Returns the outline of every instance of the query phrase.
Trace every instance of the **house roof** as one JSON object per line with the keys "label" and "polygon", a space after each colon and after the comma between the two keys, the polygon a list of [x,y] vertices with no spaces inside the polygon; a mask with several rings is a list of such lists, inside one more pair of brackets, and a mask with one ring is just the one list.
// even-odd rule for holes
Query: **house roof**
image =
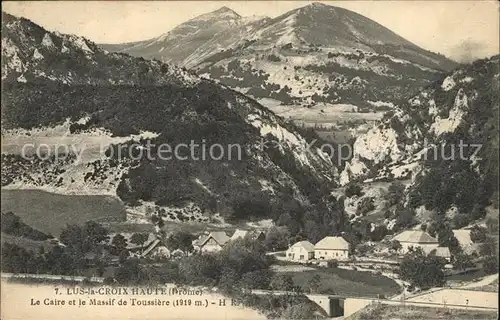
{"label": "house roof", "polygon": [[[142,246],[135,244],[130,241],[134,233],[132,232],[126,232],[122,233],[119,233],[125,238],[127,242],[127,247],[125,248],[131,250],[134,249],[141,248]],[[144,244],[144,248],[150,245],[153,241],[157,239],[157,235],[155,233],[149,232],[148,233],[148,238]],[[117,233],[112,233],[110,234],[109,235],[109,242],[110,244],[113,238]]]}
{"label": "house roof", "polygon": [[231,238],[231,240],[235,240],[239,238],[243,239],[244,238],[249,234],[249,231],[247,230],[243,230],[237,229],[234,233]]}
{"label": "house roof", "polygon": [[214,231],[216,232],[211,232],[210,234],[203,236],[202,237],[198,243],[201,247],[202,246],[211,238],[215,240],[218,244],[222,246],[231,239],[230,238],[224,231]]}
{"label": "house roof", "polygon": [[309,252],[313,252],[314,250],[314,246],[311,242],[307,241],[300,241],[291,246],[291,248],[299,248],[299,247],[303,248],[307,251]]}
{"label": "house roof", "polygon": [[428,255],[432,255],[445,258],[450,258],[451,256],[451,254],[448,247],[440,247],[432,248],[424,247],[423,249],[426,254]]}
{"label": "house roof", "polygon": [[434,238],[427,233],[423,231],[419,230],[406,230],[408,231],[404,231],[395,237],[394,236],[394,240],[396,240],[400,242],[421,243],[438,243],[438,239]]}
{"label": "house roof", "polygon": [[150,244],[142,254],[142,256],[145,256],[149,254],[161,241],[160,239],[157,239],[155,240],[151,243]]}
{"label": "house roof", "polygon": [[262,231],[254,230],[245,230],[237,229],[232,236],[231,239],[233,241],[239,238],[243,239],[244,238],[247,236],[251,236],[253,239],[257,239],[263,233]]}
{"label": "house roof", "polygon": [[327,236],[318,242],[314,247],[314,249],[340,249],[345,250],[349,249],[349,243],[341,237],[339,237]]}
{"label": "house roof", "polygon": [[468,246],[473,244],[475,243],[471,240],[470,233],[471,235],[471,230],[459,229],[461,230],[452,230],[453,233],[455,237],[458,241],[461,246]]}

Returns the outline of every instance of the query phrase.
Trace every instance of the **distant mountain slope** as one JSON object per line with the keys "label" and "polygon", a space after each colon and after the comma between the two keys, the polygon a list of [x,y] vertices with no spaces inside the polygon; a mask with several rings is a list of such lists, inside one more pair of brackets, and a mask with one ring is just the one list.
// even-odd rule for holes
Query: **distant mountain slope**
{"label": "distant mountain slope", "polygon": [[[208,50],[201,49],[205,46],[211,48],[208,52],[209,55],[218,50],[226,48],[242,39],[234,36],[226,37],[242,26],[246,27],[255,21],[251,18],[243,18],[235,12],[225,6],[215,11],[201,15],[182,24],[170,31],[155,38],[143,41],[121,44],[101,44],[102,47],[110,51],[125,52],[134,56],[138,56],[150,59],[155,58],[165,62],[174,63],[183,66],[187,64],[191,55]],[[225,32],[231,29],[231,32]],[[210,42],[214,42],[211,46]]]}
{"label": "distant mountain slope", "polygon": [[[317,148],[307,151],[307,142],[295,127],[247,97],[210,81],[202,79],[169,65],[121,54],[108,54],[87,39],[49,32],[27,20],[4,14],[2,60],[3,80],[2,116],[3,146],[7,140],[49,138],[54,135],[58,142],[64,137],[73,137],[87,148],[102,147],[104,142],[111,143],[106,155],[98,152],[82,163],[77,163],[76,155],[71,153],[63,159],[23,159],[19,155],[7,152],[2,153],[2,186],[8,188],[37,188],[65,193],[118,195],[140,219],[160,216],[179,221],[211,221],[215,214],[229,221],[271,218],[298,231],[305,228],[305,222],[318,226],[320,235],[342,226],[343,212],[329,192],[335,184],[335,168],[329,158]],[[124,149],[134,154],[147,148],[155,155],[161,144],[173,147],[193,142],[210,146],[218,143],[226,152],[222,158],[218,152],[212,159],[207,153],[204,159],[201,146],[193,153],[186,147],[182,152],[183,159],[150,158],[110,155],[111,150]],[[228,149],[231,145],[239,146],[230,158]],[[323,217],[328,217],[329,225],[323,223]]]}
{"label": "distant mountain slope", "polygon": [[128,85],[137,84],[146,85],[196,82],[195,77],[177,67],[164,65],[156,61],[139,60],[124,54],[110,53],[100,48],[94,43],[82,37],[48,32],[41,27],[23,18],[17,18],[2,12],[2,81],[25,83],[30,82],[60,82],[70,85],[110,85],[119,84]]}
{"label": "distant mountain slope", "polygon": [[[234,25],[226,24],[221,28],[224,17],[213,21],[201,19],[212,27],[185,31],[190,26],[196,26],[201,17],[188,21],[170,32],[152,41],[120,46],[120,51],[134,55],[174,62],[194,70],[205,77],[210,77],[230,87],[256,98],[273,98],[285,104],[313,105],[320,103],[338,104],[347,103],[373,110],[377,103],[395,103],[409,93],[416,92],[438,78],[446,70],[451,70],[457,64],[443,56],[424,50],[377,23],[352,11],[317,3],[293,10],[273,19],[263,19],[249,22],[242,18],[234,17]],[[197,48],[184,53],[187,44],[196,43]],[[116,50],[116,46],[103,46],[111,50]],[[199,33],[211,35],[201,39]],[[215,11],[211,16],[217,16],[219,11]]]}

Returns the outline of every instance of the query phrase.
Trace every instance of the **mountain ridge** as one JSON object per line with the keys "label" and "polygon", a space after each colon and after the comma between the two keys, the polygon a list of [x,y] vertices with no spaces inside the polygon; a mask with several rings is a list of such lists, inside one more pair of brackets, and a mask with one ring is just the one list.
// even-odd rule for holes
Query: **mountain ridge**
{"label": "mountain ridge", "polygon": [[405,95],[418,92],[422,88],[439,78],[445,71],[454,68],[457,64],[443,56],[423,49],[405,39],[378,23],[350,10],[322,4],[313,4],[283,13],[277,17],[245,22],[243,18],[233,25],[216,25],[196,31],[205,33],[204,39],[185,32],[187,26],[191,26],[193,22],[189,20],[155,40],[155,45],[135,44],[129,47],[103,46],[111,50],[116,50],[147,58],[153,58],[178,64],[256,99],[271,98],[285,105],[299,105],[307,107],[324,104],[326,109],[332,104],[349,104],[368,111],[377,110],[368,101],[380,101],[386,105],[397,104]]}
{"label": "mountain ridge", "polygon": [[[219,222],[259,219],[272,219],[281,225],[289,226],[298,232],[309,219],[319,226],[323,216],[331,217],[331,225],[341,229],[343,212],[327,190],[335,184],[335,168],[329,158],[317,148],[308,153],[308,142],[296,127],[244,95],[208,80],[201,79],[177,67],[124,54],[107,53],[84,38],[51,33],[27,20],[7,16],[2,35],[2,71],[6,71],[3,79],[2,120],[3,148],[19,146],[22,141],[38,141],[53,138],[55,142],[64,141],[81,146],[82,142],[90,152],[85,161],[79,163],[76,154],[70,153],[63,158],[26,159],[8,149],[2,149],[2,187],[13,189],[35,188],[66,193],[78,191],[87,194],[113,194],[126,203],[135,221],[148,222],[153,216],[175,221]],[[118,157],[117,148],[135,152],[148,147],[154,153],[161,144],[176,146],[190,141],[241,146],[241,159],[174,160]],[[67,54],[71,65],[61,62]],[[34,51],[39,51],[40,56],[33,60]],[[17,60],[21,61],[20,68],[15,69]],[[53,45],[45,48],[50,38]],[[329,232],[324,225],[321,232]]]}

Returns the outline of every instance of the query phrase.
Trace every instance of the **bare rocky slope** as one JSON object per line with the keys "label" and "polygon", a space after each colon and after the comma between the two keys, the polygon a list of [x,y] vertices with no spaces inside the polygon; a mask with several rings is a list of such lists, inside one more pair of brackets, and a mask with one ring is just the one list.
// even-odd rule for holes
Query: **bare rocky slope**
{"label": "bare rocky slope", "polygon": [[[295,231],[306,230],[306,222],[316,226],[325,233],[342,226],[342,208],[330,194],[330,189],[335,186],[335,167],[327,156],[315,148],[308,152],[306,140],[296,128],[246,96],[177,68],[155,60],[146,60],[119,53],[109,53],[85,38],[49,32],[28,20],[3,13],[2,38],[2,141],[20,139],[76,138],[88,148],[106,142],[108,152],[95,152],[80,163],[76,154],[70,153],[63,159],[24,159],[14,152],[2,149],[2,186],[6,188],[37,188],[65,193],[114,194],[124,201],[130,209],[145,216],[156,215],[178,221],[212,221],[214,216],[229,221],[271,218],[279,224],[286,225]],[[121,147],[135,155],[146,147],[154,156],[160,143],[175,146],[184,143],[189,145],[191,141],[201,144],[240,145],[242,158],[203,159],[201,146],[194,153],[185,147],[181,153],[188,158],[170,160],[118,157],[109,152]],[[134,141],[141,146],[131,146]]]}
{"label": "bare rocky slope", "polygon": [[133,55],[176,63],[255,98],[272,98],[284,104],[310,106],[319,104],[349,104],[359,110],[369,111],[378,110],[385,111],[408,94],[417,92],[457,65],[442,55],[424,50],[370,19],[349,10],[317,3],[313,4],[293,10],[275,18],[246,18],[225,7],[219,10],[193,19],[154,39],[129,44],[101,46],[111,51],[127,52]]}
{"label": "bare rocky slope", "polygon": [[453,71],[383,116],[383,121],[365,134],[358,137],[354,144],[354,157],[347,163],[340,176],[340,184],[347,185],[355,181],[364,182],[406,180],[406,186],[404,206],[416,212],[429,211],[434,214],[433,220],[439,217],[447,219],[459,228],[485,216],[487,207],[491,205],[498,207],[498,173],[499,62],[499,55],[490,58],[479,60]]}

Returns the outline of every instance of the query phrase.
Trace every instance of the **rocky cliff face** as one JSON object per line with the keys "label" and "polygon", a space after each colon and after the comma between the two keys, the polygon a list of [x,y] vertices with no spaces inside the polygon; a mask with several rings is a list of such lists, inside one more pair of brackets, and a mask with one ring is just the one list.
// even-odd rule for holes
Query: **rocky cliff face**
{"label": "rocky cliff face", "polygon": [[341,173],[340,182],[345,184],[351,181],[375,180],[412,179],[408,191],[407,205],[413,207],[424,206],[437,212],[446,212],[453,211],[456,215],[473,216],[477,219],[485,215],[484,208],[494,202],[498,201],[498,158],[499,56],[476,61],[471,64],[455,70],[386,114],[382,122],[357,139],[354,145],[354,157]]}

